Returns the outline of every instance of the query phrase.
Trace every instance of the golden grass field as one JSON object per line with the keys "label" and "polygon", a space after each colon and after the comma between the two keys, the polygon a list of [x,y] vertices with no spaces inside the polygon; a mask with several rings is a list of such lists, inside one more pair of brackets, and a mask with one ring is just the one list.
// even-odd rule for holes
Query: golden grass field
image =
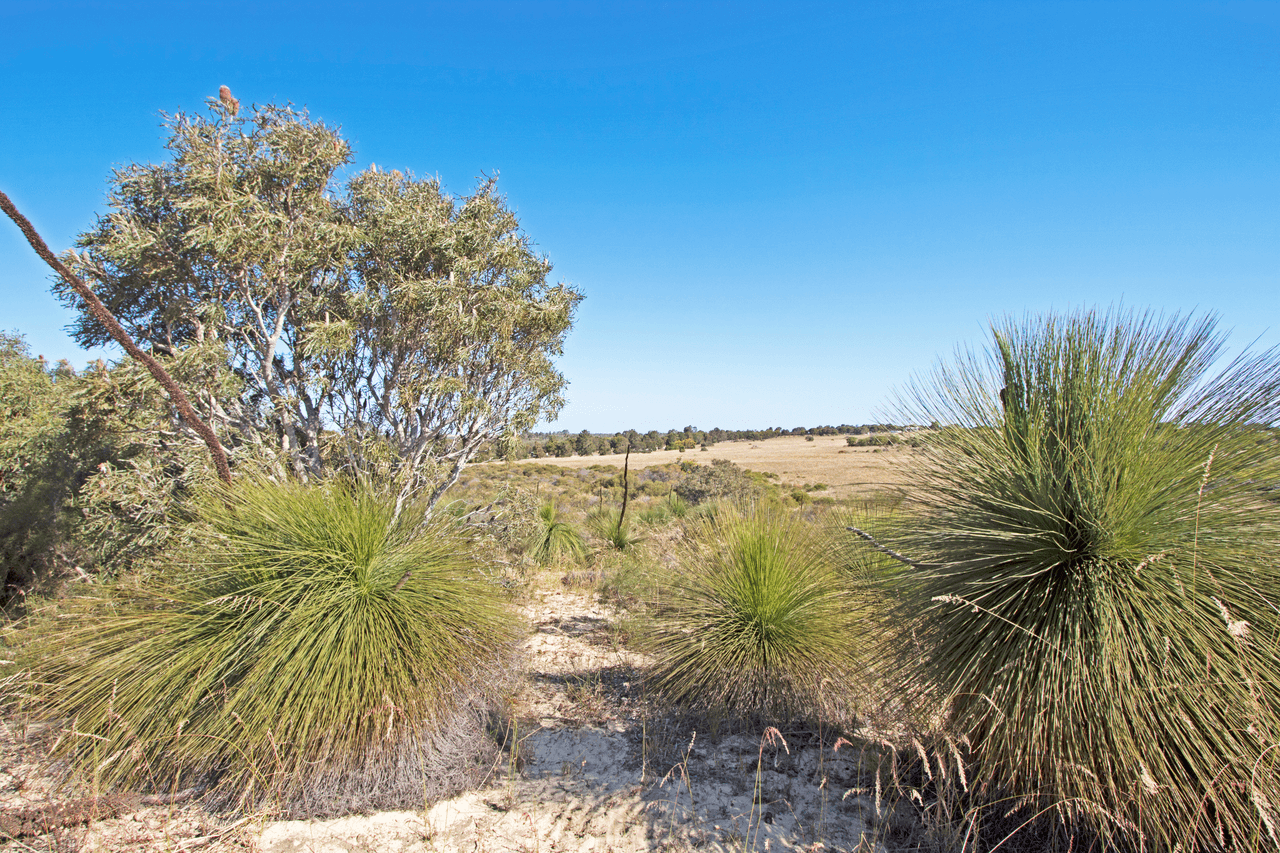
{"label": "golden grass field", "polygon": [[[649,466],[688,461],[706,465],[715,459],[725,459],[751,471],[776,474],[781,482],[802,486],[822,483],[830,487],[822,494],[838,499],[864,496],[902,487],[904,470],[914,456],[910,448],[850,448],[844,436],[820,436],[809,442],[802,436],[783,436],[760,441],[729,441],[718,443],[707,450],[665,451],[632,454],[629,465],[635,471]],[[526,459],[523,463],[549,464],[574,469],[604,464],[621,468],[623,461],[619,455]]]}

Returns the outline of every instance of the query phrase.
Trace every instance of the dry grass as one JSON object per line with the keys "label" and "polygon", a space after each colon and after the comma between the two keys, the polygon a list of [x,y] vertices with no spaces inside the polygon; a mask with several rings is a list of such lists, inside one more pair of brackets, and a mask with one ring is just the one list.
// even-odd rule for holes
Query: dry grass
{"label": "dry grass", "polygon": [[[781,481],[798,485],[825,484],[830,488],[820,494],[839,499],[864,497],[897,489],[905,480],[902,469],[909,464],[914,452],[908,448],[848,448],[845,436],[819,436],[808,442],[804,436],[784,436],[760,441],[728,441],[719,443],[704,451],[658,451],[631,455],[631,470],[684,461],[707,465],[714,459],[725,459],[749,470],[777,475]],[[549,464],[571,469],[580,469],[595,465],[621,465],[621,457],[593,455],[525,460],[514,465],[529,463]]]}

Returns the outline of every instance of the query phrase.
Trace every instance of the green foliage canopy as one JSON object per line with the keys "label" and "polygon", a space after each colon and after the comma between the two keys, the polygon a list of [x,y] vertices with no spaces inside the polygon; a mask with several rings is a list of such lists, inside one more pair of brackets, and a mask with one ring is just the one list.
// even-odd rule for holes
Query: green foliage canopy
{"label": "green foliage canopy", "polygon": [[62,382],[39,361],[31,358],[25,342],[20,336],[0,333],[0,421],[5,425],[0,431],[0,565],[3,569],[4,590],[25,584],[48,556],[62,520],[61,509],[71,490],[64,469],[68,467],[66,447],[65,397],[68,383]]}
{"label": "green foliage canopy", "polygon": [[51,368],[41,359],[33,358],[20,335],[0,333],[0,474],[0,579],[4,580],[0,602],[9,602],[17,591],[25,591],[44,570],[84,558],[70,534],[78,519],[73,507],[77,492],[93,474],[129,451],[119,431],[105,421],[89,392],[101,375],[101,370],[78,376],[65,361]]}
{"label": "green foliage canopy", "polygon": [[[109,210],[66,257],[129,332],[155,353],[202,367],[192,390],[202,412],[229,446],[249,444],[278,455],[281,466],[303,480],[334,470],[386,476],[400,486],[401,501],[429,485],[432,506],[483,444],[511,438],[560,408],[565,381],[550,359],[560,352],[581,295],[569,285],[549,283],[550,263],[537,254],[490,178],[460,200],[445,193],[438,181],[370,168],[340,184],[337,171],[351,161],[351,148],[336,130],[289,106],[263,105],[238,118],[214,101],[209,116],[178,114],[166,117],[168,161],[120,168],[112,175]],[[104,333],[84,314],[73,329],[83,346],[105,344]],[[53,287],[70,306],[76,302],[64,283]]]}

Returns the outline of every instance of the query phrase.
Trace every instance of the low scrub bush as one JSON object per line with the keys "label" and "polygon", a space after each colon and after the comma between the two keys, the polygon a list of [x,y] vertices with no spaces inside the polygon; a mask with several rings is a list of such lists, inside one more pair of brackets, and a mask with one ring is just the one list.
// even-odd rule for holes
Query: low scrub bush
{"label": "low scrub bush", "polygon": [[839,698],[852,683],[853,652],[862,627],[845,578],[828,562],[826,550],[812,526],[779,510],[726,511],[723,507],[716,515],[694,522],[679,558],[679,568],[669,580],[664,602],[654,608],[648,641],[656,660],[651,676],[653,686],[669,700],[690,706],[726,711],[737,716],[765,718],[817,714],[847,717]]}
{"label": "low scrub bush", "polygon": [[585,559],[587,552],[586,544],[580,533],[569,523],[560,519],[554,502],[549,502],[542,505],[538,512],[538,525],[527,546],[527,551],[533,559],[541,565]]}
{"label": "low scrub bush", "polygon": [[481,579],[454,524],[423,523],[412,507],[395,520],[392,501],[356,487],[244,484],[202,506],[203,543],[186,562],[135,586],[123,582],[68,605],[55,625],[30,644],[39,711],[71,722],[55,751],[77,771],[101,784],[167,791],[191,785],[206,787],[215,804],[264,806],[293,814],[333,813],[352,809],[417,805],[472,782],[483,747],[486,703],[496,699],[509,672],[515,643],[512,617],[498,588]]}
{"label": "low scrub bush", "polygon": [[714,458],[710,465],[704,466],[693,463],[682,465],[683,476],[675,487],[675,492],[689,504],[696,505],[719,499],[745,503],[758,498],[762,491],[759,483],[740,467],[727,460]]}
{"label": "low scrub bush", "polygon": [[861,438],[847,437],[846,442],[849,447],[885,447],[897,445],[901,443],[909,443],[914,446],[919,444],[919,441],[904,439],[894,434],[881,434]]}
{"label": "low scrub bush", "polygon": [[692,508],[677,494],[671,493],[666,500],[656,503],[641,510],[639,516],[642,523],[652,527],[663,525],[675,519],[682,519],[688,516]]}
{"label": "low scrub bush", "polygon": [[1081,827],[1125,848],[1271,850],[1280,844],[1280,563],[1280,510],[1260,487],[1280,481],[1272,442],[1259,442],[1260,426],[1274,426],[1280,413],[1280,355],[1242,357],[1214,376],[1210,371],[1224,344],[1211,319],[1161,321],[1147,314],[1082,312],[998,324],[987,360],[972,353],[908,389],[905,406],[915,423],[943,422],[912,471],[922,521],[892,538],[915,566],[903,587],[905,632],[899,664],[916,692],[914,702],[935,709],[955,737],[969,740],[977,766],[969,782],[1020,807],[1028,819],[1038,814],[1058,816],[1063,849]]}

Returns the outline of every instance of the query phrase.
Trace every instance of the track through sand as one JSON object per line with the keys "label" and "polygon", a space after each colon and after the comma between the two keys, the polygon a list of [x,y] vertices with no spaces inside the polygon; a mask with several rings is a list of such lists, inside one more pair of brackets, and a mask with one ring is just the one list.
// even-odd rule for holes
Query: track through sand
{"label": "track through sand", "polygon": [[486,787],[414,812],[390,812],[331,820],[276,822],[263,827],[254,844],[265,853],[354,853],[364,851],[467,853],[518,851],[533,853],[636,853],[643,851],[884,850],[875,835],[892,824],[898,815],[878,813],[871,797],[846,791],[860,771],[859,755],[797,744],[793,749],[738,734],[717,739],[690,731],[675,733],[646,718],[636,679],[645,660],[616,641],[616,613],[585,592],[539,592],[525,611],[534,630],[527,643],[531,679],[519,701],[519,749]]}

